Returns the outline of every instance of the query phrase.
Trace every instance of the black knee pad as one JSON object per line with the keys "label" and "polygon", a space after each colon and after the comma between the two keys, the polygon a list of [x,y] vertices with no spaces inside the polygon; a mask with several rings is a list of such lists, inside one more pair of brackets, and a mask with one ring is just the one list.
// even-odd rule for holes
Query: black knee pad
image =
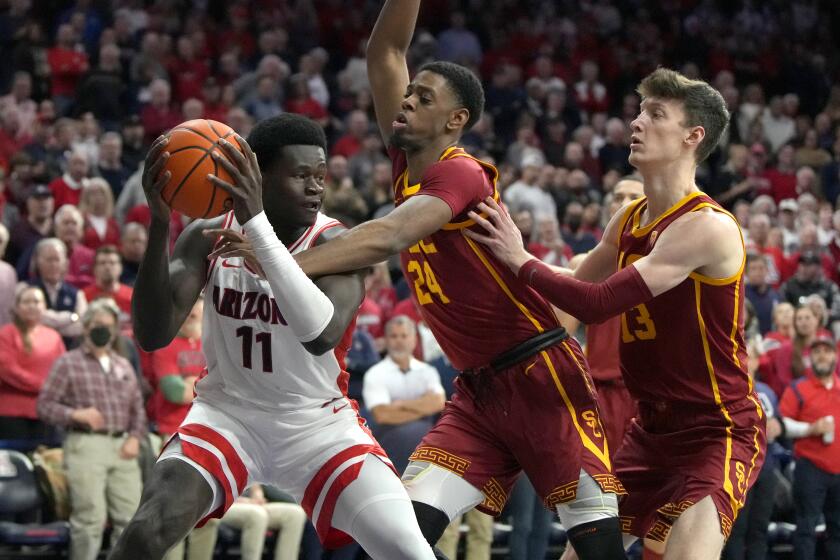
{"label": "black knee pad", "polygon": [[432,548],[435,556],[436,560],[451,560],[441,552],[438,548],[433,546]]}
{"label": "black knee pad", "polygon": [[607,518],[575,526],[567,531],[568,538],[580,560],[626,560],[626,555],[623,547],[622,534],[618,518]]}
{"label": "black knee pad", "polygon": [[[442,511],[427,504],[415,501],[411,501],[420,528],[423,535],[433,548],[440,538],[450,522],[448,516]],[[442,554],[440,558],[445,558]]]}

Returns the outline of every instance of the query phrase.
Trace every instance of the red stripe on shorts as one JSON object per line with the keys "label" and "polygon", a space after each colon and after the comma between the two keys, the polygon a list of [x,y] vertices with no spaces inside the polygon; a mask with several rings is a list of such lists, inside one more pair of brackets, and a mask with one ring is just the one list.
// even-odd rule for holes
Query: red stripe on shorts
{"label": "red stripe on shorts", "polygon": [[238,494],[244,491],[246,487],[248,479],[248,471],[238,454],[231,444],[219,433],[206,426],[198,424],[190,424],[179,427],[178,432],[185,435],[194,437],[210,444],[216,448],[223,456],[236,482]]}
{"label": "red stripe on shorts", "polygon": [[225,474],[221,462],[215,454],[197,445],[188,442],[182,438],[180,438],[183,454],[208,471],[218,482],[224,491],[225,496],[223,505],[205,518],[200,521],[202,526],[210,517],[221,517],[233,503],[234,499],[239,496],[234,496],[229,480]]}
{"label": "red stripe on shorts", "polygon": [[364,459],[348,467],[334,480],[325,497],[318,519],[313,521],[320,539],[326,548],[336,548],[348,543],[345,539],[353,540],[345,533],[336,529],[331,531],[332,524],[331,523],[335,507],[338,499],[345,488],[357,478],[364,463]]}

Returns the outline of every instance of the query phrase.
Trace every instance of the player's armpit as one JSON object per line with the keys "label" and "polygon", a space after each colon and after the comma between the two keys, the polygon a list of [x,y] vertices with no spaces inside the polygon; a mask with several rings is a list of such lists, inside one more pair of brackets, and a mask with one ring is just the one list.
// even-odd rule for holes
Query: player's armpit
{"label": "player's armpit", "polygon": [[442,200],[433,196],[415,195],[385,216],[359,225],[345,232],[329,242],[295,255],[295,259],[307,275],[315,277],[355,270],[374,265],[411,246],[435,232],[452,219],[451,208]]}

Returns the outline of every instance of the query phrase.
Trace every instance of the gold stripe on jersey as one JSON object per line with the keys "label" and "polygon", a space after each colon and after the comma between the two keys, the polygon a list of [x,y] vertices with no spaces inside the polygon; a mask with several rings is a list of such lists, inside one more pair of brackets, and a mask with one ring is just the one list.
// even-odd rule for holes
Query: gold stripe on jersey
{"label": "gold stripe on jersey", "polygon": [[694,271],[688,276],[705,284],[716,286],[721,286],[729,284],[739,279],[742,275],[744,271],[746,262],[746,251],[744,239],[742,231],[734,215],[711,203],[705,202],[697,205],[691,212],[704,208],[710,208],[715,211],[723,214],[731,218],[735,223],[739,231],[743,253],[741,264],[737,273],[727,278],[718,279],[703,275]]}
{"label": "gold stripe on jersey", "polygon": [[632,201],[626,205],[626,208],[619,222],[618,235],[616,242],[617,242],[617,246],[620,246],[621,238],[624,232],[628,222],[634,213],[643,202],[646,202],[647,198],[645,196]]}
{"label": "gold stripe on jersey", "polygon": [[463,238],[471,248],[499,286],[507,296],[535,327],[540,334],[545,330],[539,322],[523,303],[521,303],[514,295],[509,288],[495,270],[477,245],[469,238],[462,234]]}
{"label": "gold stripe on jersey", "polygon": [[[687,203],[693,199],[704,194],[700,190],[687,195],[677,202],[670,208],[651,222],[644,226],[640,226],[641,216],[642,212],[637,212],[633,218],[633,226],[630,232],[636,237],[642,237],[647,234],[664,219],[681,209]],[[646,197],[644,200],[647,201]]]}
{"label": "gold stripe on jersey", "polygon": [[737,354],[738,348],[738,344],[736,340],[736,335],[738,331],[739,296],[740,282],[741,282],[740,277],[736,282],[734,288],[734,314],[730,338],[732,345],[732,357],[734,362],[739,369],[741,368],[741,364]]}
{"label": "gold stripe on jersey", "polygon": [[[498,169],[493,165],[478,159],[464,151],[460,148],[456,146],[452,146],[443,152],[438,161],[442,161],[459,157],[466,157],[472,159],[484,168],[489,168],[492,172],[493,199],[498,203],[500,200],[500,194],[497,187],[499,175]],[[413,185],[408,185],[408,170],[406,169],[397,179],[394,186],[395,193],[399,187],[401,182],[401,192],[404,200],[418,193],[421,189],[421,183],[419,182]],[[475,221],[471,219],[467,219],[460,222],[450,222],[442,226],[441,229],[447,231],[452,231],[466,228],[475,225]],[[487,214],[479,213],[482,217],[487,218]],[[457,150],[462,150],[460,153],[452,153]]]}
{"label": "gold stripe on jersey", "polygon": [[707,367],[714,398],[727,424],[726,429],[726,446],[723,479],[724,490],[730,498],[730,502],[733,512],[738,512],[740,501],[735,497],[732,483],[730,477],[730,462],[732,455],[732,436],[733,422],[722,400],[710,352],[705,323],[702,316],[701,305],[701,296],[702,284],[695,278],[694,283],[697,319]]}
{"label": "gold stripe on jersey", "polygon": [[[540,354],[547,366],[557,389],[568,410],[573,423],[580,436],[583,445],[599,459],[607,470],[611,471],[611,465],[609,456],[608,443],[605,436],[603,450],[598,447],[580,425],[576,411],[558,376],[552,361],[546,350],[542,350]],[[565,341],[561,344],[568,355],[569,355],[577,366],[587,385],[589,376]]]}

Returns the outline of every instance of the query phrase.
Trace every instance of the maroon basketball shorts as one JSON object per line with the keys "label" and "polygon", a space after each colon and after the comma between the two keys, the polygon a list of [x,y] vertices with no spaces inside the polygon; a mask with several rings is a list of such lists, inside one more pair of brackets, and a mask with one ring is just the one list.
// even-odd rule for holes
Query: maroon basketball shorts
{"label": "maroon basketball shorts", "polygon": [[621,378],[605,380],[595,379],[595,385],[598,395],[598,403],[601,416],[601,421],[604,426],[611,452],[614,456],[620,447],[625,436],[632,424],[632,420],[637,414],[638,408],[635,400],[628,391]]}
{"label": "maroon basketball shorts", "polygon": [[499,515],[514,483],[522,470],[526,473],[547,508],[575,499],[581,469],[592,476],[605,492],[624,493],[613,473],[603,426],[600,420],[594,390],[584,357],[576,341],[567,339],[504,370],[460,375],[455,383],[457,390],[438,423],[424,438],[410,459],[431,463],[454,472],[483,492],[485,499],[477,508],[491,515]]}
{"label": "maroon basketball shorts", "polygon": [[727,537],[750,488],[755,481],[764,461],[766,447],[765,434],[766,419],[757,399],[753,395],[740,401],[720,406],[699,406],[686,403],[639,403],[639,413],[615,458],[616,474],[627,492],[618,504],[624,533],[664,542],[673,524],[682,512],[707,496],[711,497],[718,511],[722,533]]}

